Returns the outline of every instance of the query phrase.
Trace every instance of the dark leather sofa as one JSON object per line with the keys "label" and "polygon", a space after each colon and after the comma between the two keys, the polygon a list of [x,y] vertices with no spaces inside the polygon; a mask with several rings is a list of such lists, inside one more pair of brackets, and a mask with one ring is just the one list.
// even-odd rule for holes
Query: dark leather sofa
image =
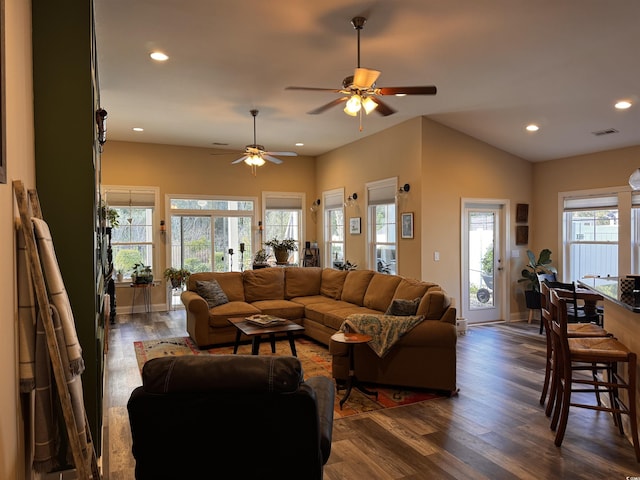
{"label": "dark leather sofa", "polygon": [[294,357],[226,355],[198,356],[165,357],[149,360],[142,369],[143,385],[134,390],[128,402],[128,408],[133,444],[133,455],[136,461],[136,479],[221,478],[248,479],[322,479],[323,467],[330,456],[333,418],[334,386],[329,378],[314,377],[304,381],[300,361]]}

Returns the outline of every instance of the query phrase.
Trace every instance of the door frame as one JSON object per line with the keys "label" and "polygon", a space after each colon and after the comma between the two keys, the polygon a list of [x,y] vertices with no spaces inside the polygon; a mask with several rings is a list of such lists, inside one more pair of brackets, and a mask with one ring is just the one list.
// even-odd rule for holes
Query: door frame
{"label": "door frame", "polygon": [[[460,316],[469,319],[468,301],[464,299],[464,293],[469,290],[464,286],[464,279],[468,277],[465,273],[468,269],[467,240],[468,232],[465,227],[466,221],[465,211],[471,206],[475,205],[481,207],[498,208],[500,212],[498,237],[499,243],[499,255],[502,265],[501,274],[496,276],[497,283],[493,289],[499,288],[498,302],[496,306],[499,318],[494,321],[509,321],[510,303],[510,291],[508,287],[510,283],[510,244],[511,238],[510,231],[512,226],[510,199],[482,198],[462,197],[460,207],[460,231],[461,235],[460,248],[460,291],[461,295],[460,304]],[[482,323],[482,321],[473,322],[468,323]]]}

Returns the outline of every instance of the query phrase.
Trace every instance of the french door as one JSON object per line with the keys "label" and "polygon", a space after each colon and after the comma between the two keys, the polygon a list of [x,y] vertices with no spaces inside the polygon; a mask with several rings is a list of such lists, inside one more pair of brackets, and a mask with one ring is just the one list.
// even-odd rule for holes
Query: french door
{"label": "french door", "polygon": [[462,285],[462,314],[469,323],[473,323],[503,320],[506,309],[506,282],[503,264],[505,239],[504,218],[505,204],[473,200],[463,202],[462,223]]}

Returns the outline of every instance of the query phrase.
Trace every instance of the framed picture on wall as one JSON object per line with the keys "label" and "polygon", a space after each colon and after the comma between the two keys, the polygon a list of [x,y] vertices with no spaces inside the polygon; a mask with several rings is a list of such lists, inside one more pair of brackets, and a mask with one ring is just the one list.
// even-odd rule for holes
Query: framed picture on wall
{"label": "framed picture on wall", "polygon": [[528,226],[524,225],[519,225],[517,226],[516,227],[516,245],[524,245],[528,243]]}
{"label": "framed picture on wall", "polygon": [[359,217],[352,217],[353,218],[350,218],[349,228],[350,226],[349,233],[352,234],[360,234],[361,232],[361,218]]}
{"label": "framed picture on wall", "polygon": [[406,239],[410,239],[414,238],[414,228],[413,223],[414,219],[413,216],[413,212],[401,213],[401,238]]}
{"label": "framed picture on wall", "polygon": [[517,204],[516,207],[516,222],[519,223],[527,223],[528,219],[528,209],[529,205],[527,204]]}

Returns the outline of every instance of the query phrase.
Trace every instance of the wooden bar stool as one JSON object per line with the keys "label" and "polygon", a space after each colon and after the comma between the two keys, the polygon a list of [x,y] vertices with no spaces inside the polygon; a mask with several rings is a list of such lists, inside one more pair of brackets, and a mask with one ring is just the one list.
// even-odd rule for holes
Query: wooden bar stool
{"label": "wooden bar stool", "polygon": [[[556,291],[551,291],[550,300],[555,309],[555,315],[551,324],[555,355],[554,376],[556,385],[555,396],[556,406],[554,410],[551,428],[556,429],[555,446],[561,446],[567,426],[570,406],[608,412],[612,413],[614,422],[622,435],[624,432],[621,415],[629,415],[632,441],[637,461],[640,462],[640,449],[636,413],[636,381],[637,355],[613,337],[583,338],[569,338],[567,334],[567,300],[559,297]],[[594,405],[572,401],[572,392],[592,391],[595,387],[600,393],[609,393],[609,405]],[[594,366],[607,373],[607,379],[600,379],[597,375],[591,378],[581,378],[573,375],[581,368],[593,370]],[[627,364],[627,381],[618,372],[618,362]],[[623,401],[618,394],[621,389],[627,391],[627,403]],[[580,388],[581,384],[590,388]]]}
{"label": "wooden bar stool", "polygon": [[[541,282],[541,321],[543,322],[546,338],[546,351],[545,374],[540,400],[540,404],[544,405],[549,391],[554,392],[553,377],[553,344],[551,332],[551,324],[554,313],[554,307],[550,302],[550,295],[551,289],[548,282]],[[569,338],[578,337],[596,337],[611,336],[608,332],[601,327],[591,323],[567,323],[567,334]],[[553,409],[555,397],[551,392],[545,411],[546,416],[551,416]],[[599,392],[596,391],[596,397],[599,405],[601,402],[599,396]]]}

